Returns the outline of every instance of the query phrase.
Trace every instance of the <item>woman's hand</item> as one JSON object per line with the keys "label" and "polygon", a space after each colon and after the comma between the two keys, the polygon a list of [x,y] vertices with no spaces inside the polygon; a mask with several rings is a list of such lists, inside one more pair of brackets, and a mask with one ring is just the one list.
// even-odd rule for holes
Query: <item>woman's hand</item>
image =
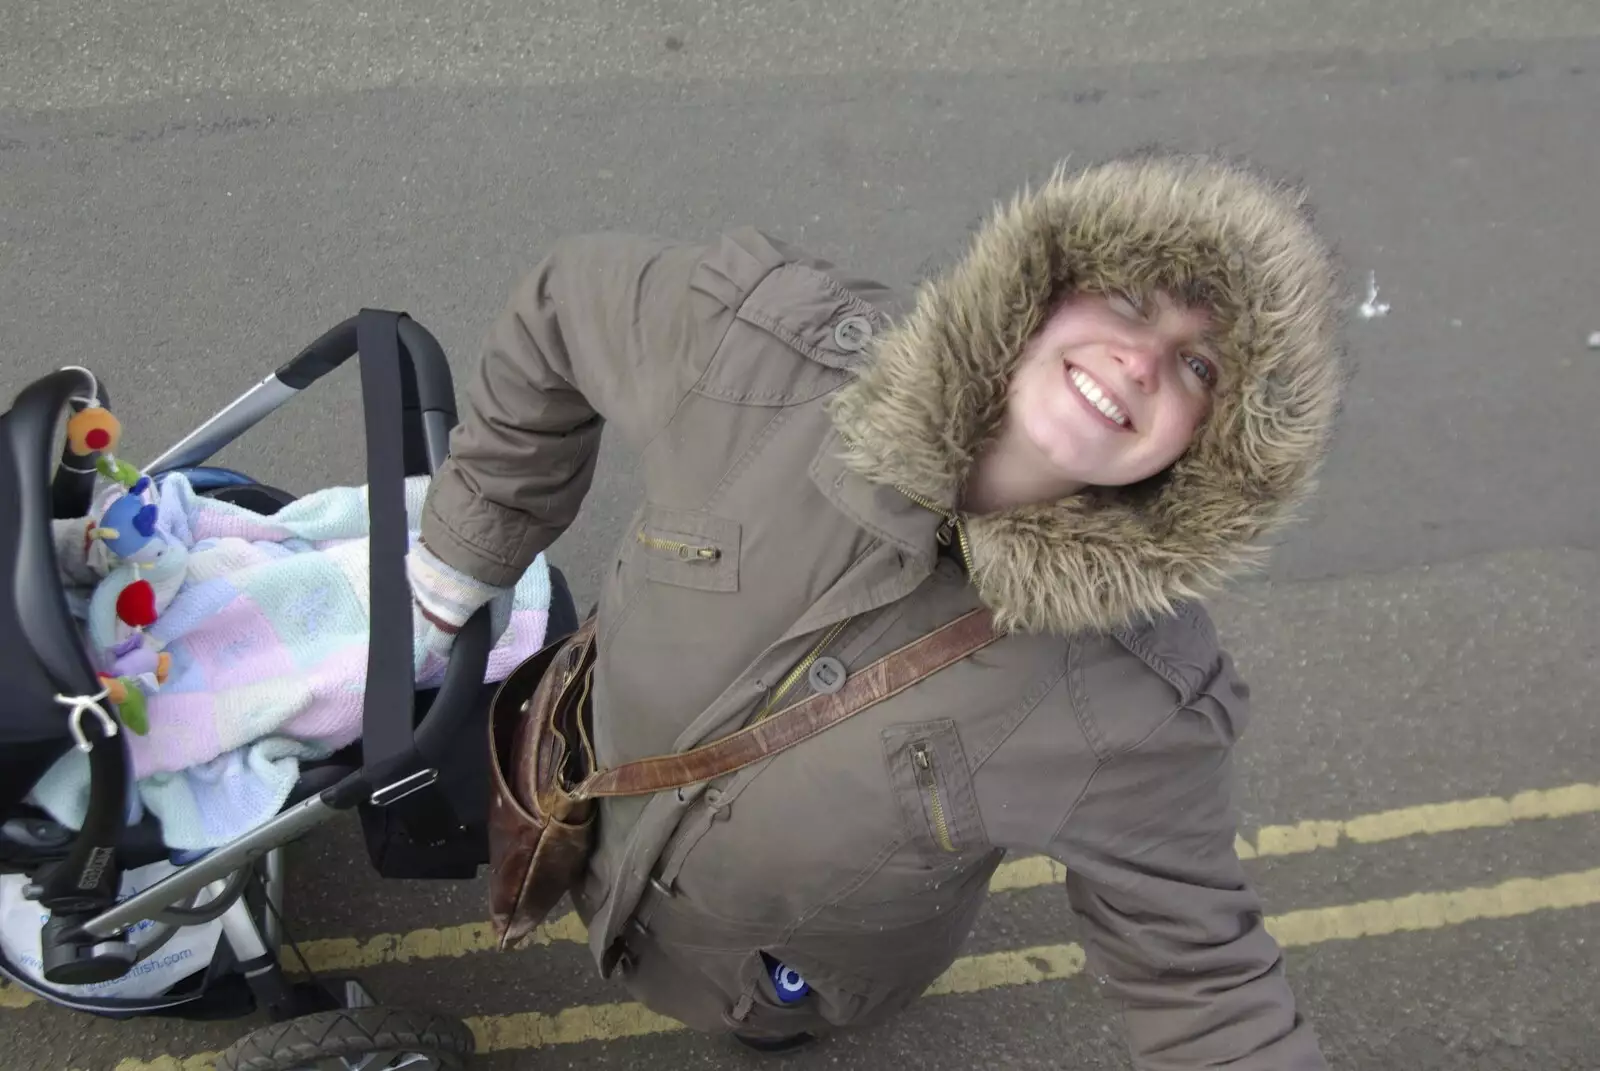
{"label": "woman's hand", "polygon": [[444,634],[452,636],[458,632],[477,610],[510,590],[484,583],[447,565],[419,541],[407,555],[407,575],[414,601],[421,617]]}

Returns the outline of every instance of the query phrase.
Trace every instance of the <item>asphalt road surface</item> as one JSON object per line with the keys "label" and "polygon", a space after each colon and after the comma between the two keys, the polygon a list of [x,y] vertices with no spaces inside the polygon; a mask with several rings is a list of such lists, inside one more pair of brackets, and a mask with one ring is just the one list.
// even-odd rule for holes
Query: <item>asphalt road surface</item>
{"label": "asphalt road surface", "polygon": [[[1304,1006],[1337,1069],[1600,1069],[1600,718],[1600,349],[1587,341],[1600,327],[1600,8],[1588,0],[1479,0],[996,2],[642,2],[589,6],[486,0],[435,12],[422,0],[387,5],[9,2],[0,34],[0,397],[60,364],[89,364],[108,381],[137,461],[149,456],[362,304],[405,308],[437,332],[461,374],[515,278],[559,232],[607,227],[694,236],[751,221],[901,286],[950,255],[991,202],[1068,152],[1082,160],[1149,142],[1248,154],[1307,183],[1350,273],[1350,348],[1359,366],[1321,499],[1283,544],[1269,574],[1222,599],[1216,616],[1256,688],[1239,800],[1246,846]],[[292,854],[288,923],[317,969],[358,969],[382,999],[472,1018],[487,1068],[754,1068],[760,1059],[646,1016],[595,976],[569,922],[508,954],[488,950],[481,885],[377,882],[352,824],[322,831]],[[1127,1068],[1115,1020],[1080,964],[1059,875],[1036,860],[1009,865],[960,965],[900,1021],[784,1061],[790,1068]],[[0,1063],[29,1071],[194,1069],[255,1023],[102,1022],[0,991]],[[272,418],[222,457],[295,492],[363,479],[355,371],[346,369]],[[609,449],[585,515],[551,552],[585,605],[637,489],[629,458]]]}

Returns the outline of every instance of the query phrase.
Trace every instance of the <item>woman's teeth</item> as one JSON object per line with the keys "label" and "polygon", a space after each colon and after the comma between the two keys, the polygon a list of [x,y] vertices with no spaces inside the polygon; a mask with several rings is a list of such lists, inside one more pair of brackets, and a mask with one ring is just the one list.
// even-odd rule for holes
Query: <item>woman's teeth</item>
{"label": "woman's teeth", "polygon": [[1129,426],[1129,420],[1101,389],[1097,383],[1085,373],[1075,367],[1068,373],[1071,381],[1084,397],[1103,414],[1116,423],[1124,427]]}

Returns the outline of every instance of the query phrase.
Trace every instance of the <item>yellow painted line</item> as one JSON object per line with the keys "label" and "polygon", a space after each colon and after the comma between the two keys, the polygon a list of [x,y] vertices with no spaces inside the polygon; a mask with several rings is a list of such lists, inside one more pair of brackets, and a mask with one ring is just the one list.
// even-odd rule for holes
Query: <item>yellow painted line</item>
{"label": "yellow painted line", "polygon": [[1000,864],[991,878],[989,891],[994,892],[1028,889],[1058,883],[1065,880],[1066,873],[1065,866],[1050,857],[1034,856]]}
{"label": "yellow painted line", "polygon": [[[330,938],[300,942],[300,950],[314,973],[350,972],[382,964],[454,958],[496,949],[496,940],[487,922],[436,928],[425,928],[402,934],[380,934],[367,938]],[[580,943],[586,940],[586,929],[576,915],[570,913],[537,929],[515,947],[521,949],[559,941]],[[22,1009],[40,1001],[26,990],[7,984],[0,984],[0,1009]],[[281,962],[289,973],[303,973],[299,960],[290,946],[280,948]]]}
{"label": "yellow painted line", "polygon": [[1070,978],[1082,972],[1086,963],[1083,949],[1078,944],[1065,944],[963,957],[954,962],[926,991],[929,996],[964,994]]}
{"label": "yellow painted line", "polygon": [[198,1054],[180,1059],[172,1056],[162,1056],[149,1061],[126,1059],[119,1062],[114,1071],[215,1071],[216,1062],[222,1053],[218,1051]]}
{"label": "yellow painted line", "polygon": [[28,991],[8,983],[0,984],[0,1009],[13,1010],[25,1008],[37,1002],[37,998]]}
{"label": "yellow painted line", "polygon": [[[390,963],[449,958],[493,950],[498,943],[488,922],[475,922],[448,927],[420,929],[403,934],[381,934],[368,938],[333,938],[300,942],[300,948],[312,970],[317,973],[349,971]],[[587,939],[586,929],[576,915],[569,913],[538,928],[518,945],[518,949],[549,944],[556,941],[581,943]],[[295,970],[300,965],[291,948],[283,947],[281,954],[285,966]]]}
{"label": "yellow painted line", "polygon": [[[479,1052],[514,1051],[601,1040],[610,1041],[680,1031],[684,1029],[681,1023],[654,1013],[636,1003],[610,1003],[570,1008],[554,1014],[530,1013],[477,1017],[467,1021],[476,1038]],[[145,1071],[140,1067],[123,1067],[119,1064],[116,1071]]]}
{"label": "yellow painted line", "polygon": [[1264,827],[1257,831],[1253,846],[1246,841],[1240,852],[1249,858],[1297,854],[1332,848],[1345,841],[1360,844],[1371,844],[1420,835],[1430,835],[1474,829],[1505,827],[1521,821],[1561,818],[1600,812],[1600,784],[1580,783],[1553,789],[1525,791],[1509,798],[1485,797],[1409,807],[1360,816],[1342,821],[1313,820],[1292,825]]}
{"label": "yellow painted line", "polygon": [[[1290,912],[1267,919],[1267,929],[1286,948],[1442,929],[1474,922],[1600,905],[1600,872],[1600,868],[1539,878],[1517,878],[1498,884]],[[607,1042],[683,1030],[682,1025],[631,1002],[573,1007],[554,1014],[528,1013],[469,1018],[480,1053],[523,1051],[584,1042]],[[1073,978],[1085,970],[1085,955],[1078,944],[1061,944],[961,957],[926,991],[928,996],[980,993]],[[209,1071],[217,1054],[207,1053],[182,1059],[165,1055],[150,1061],[127,1058],[116,1065],[115,1071]]]}
{"label": "yellow painted line", "polygon": [[[1337,847],[1340,843],[1373,844],[1408,837],[1511,825],[1518,822],[1557,819],[1600,812],[1600,784],[1579,783],[1550,789],[1525,791],[1510,797],[1481,797],[1401,808],[1338,820],[1315,820],[1260,828],[1251,839],[1241,835],[1235,845],[1245,859],[1303,854]],[[475,922],[453,926],[420,929],[405,933],[385,933],[366,938],[333,938],[301,942],[301,949],[314,972],[349,972],[386,964],[459,957],[491,950],[496,946],[488,923]],[[992,892],[1030,889],[1059,883],[1065,879],[1065,868],[1053,859],[1035,856],[1003,863],[990,880]],[[562,942],[581,943],[587,940],[586,928],[570,913],[536,930],[519,948]],[[22,1009],[37,1002],[30,992],[0,984],[0,1009]],[[283,962],[292,972],[300,967],[291,949],[282,949]]]}
{"label": "yellow painted line", "polygon": [[1297,911],[1274,917],[1268,923],[1269,932],[1285,947],[1307,946],[1337,940],[1353,940],[1409,932],[1435,930],[1475,921],[1517,917],[1552,910],[1565,910],[1600,904],[1600,868],[1539,878],[1516,878],[1496,885],[1445,892],[1419,893],[1400,898]]}

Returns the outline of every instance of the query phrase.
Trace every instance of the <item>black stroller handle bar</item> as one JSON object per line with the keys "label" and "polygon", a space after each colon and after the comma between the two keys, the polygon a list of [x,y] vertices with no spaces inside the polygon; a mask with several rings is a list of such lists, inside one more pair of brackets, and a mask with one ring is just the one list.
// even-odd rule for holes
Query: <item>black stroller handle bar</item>
{"label": "black stroller handle bar", "polygon": [[[299,353],[143,467],[153,475],[175,469],[199,465],[307,387],[335,370],[357,353],[358,314],[334,326]],[[420,416],[422,456],[414,455],[407,440],[406,469],[408,473],[435,472],[448,453],[448,437],[457,419],[451,370],[441,345],[427,329],[404,314],[396,314],[401,354],[402,406],[408,419],[413,412]]]}

